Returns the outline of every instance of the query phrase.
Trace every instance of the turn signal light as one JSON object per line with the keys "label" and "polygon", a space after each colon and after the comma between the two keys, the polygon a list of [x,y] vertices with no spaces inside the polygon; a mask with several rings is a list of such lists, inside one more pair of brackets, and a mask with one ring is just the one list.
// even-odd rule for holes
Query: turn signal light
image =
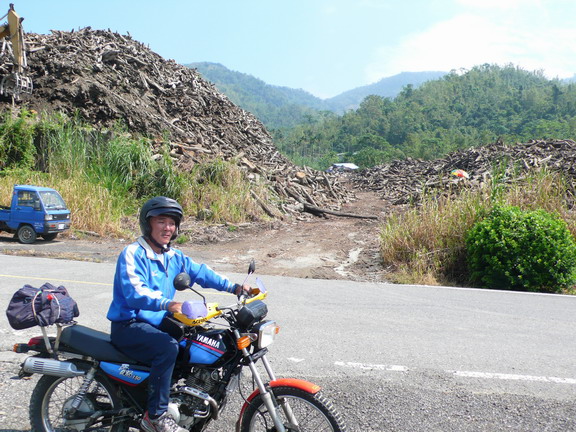
{"label": "turn signal light", "polygon": [[13,352],[18,353],[25,353],[29,351],[29,347],[28,344],[27,344],[18,343],[13,346]]}
{"label": "turn signal light", "polygon": [[249,347],[252,341],[250,337],[248,336],[241,336],[237,341],[237,346],[239,350]]}

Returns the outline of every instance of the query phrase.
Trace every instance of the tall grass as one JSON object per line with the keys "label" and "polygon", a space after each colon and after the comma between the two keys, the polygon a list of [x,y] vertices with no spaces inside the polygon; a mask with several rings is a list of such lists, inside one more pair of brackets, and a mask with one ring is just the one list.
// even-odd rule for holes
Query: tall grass
{"label": "tall grass", "polygon": [[[239,223],[248,220],[256,220],[262,217],[261,209],[250,195],[251,185],[244,179],[244,173],[234,164],[220,160],[216,160],[212,162],[200,165],[196,165],[190,173],[189,185],[187,189],[187,193],[182,199],[184,206],[200,219],[206,219],[220,223],[228,222],[233,223]],[[267,193],[261,185],[258,191],[265,197]]]}
{"label": "tall grass", "polygon": [[[244,174],[234,163],[218,160],[196,165],[190,173],[177,170],[169,154],[169,144],[165,142],[159,156],[153,157],[150,140],[142,137],[134,137],[121,129],[102,132],[84,124],[76,118],[67,118],[61,115],[33,116],[27,113],[16,120],[8,115],[0,125],[0,153],[15,155],[0,167],[0,203],[8,205],[13,184],[33,184],[52,187],[60,192],[72,212],[72,232],[90,231],[107,236],[130,237],[136,234],[129,230],[136,224],[123,222],[127,219],[134,220],[142,203],[151,196],[164,195],[180,200],[187,214],[195,216],[203,211],[203,218],[209,223],[229,222],[238,223],[263,217],[263,213],[250,196],[250,186]],[[33,164],[28,158],[33,154]],[[1,135],[6,129],[11,132]]]}
{"label": "tall grass", "polygon": [[455,195],[444,196],[432,195],[425,197],[421,205],[391,216],[383,226],[380,235],[380,248],[383,265],[390,269],[390,279],[399,283],[463,285],[469,283],[466,262],[465,235],[475,222],[486,215],[496,203],[517,206],[525,210],[543,209],[550,212],[559,214],[567,223],[572,234],[576,236],[576,217],[570,209],[573,198],[569,192],[572,188],[560,174],[541,169],[524,176],[519,176],[505,182],[501,176],[495,175],[493,182],[478,190],[466,189]]}
{"label": "tall grass", "polygon": [[0,170],[8,168],[17,163],[21,168],[29,169],[33,167],[36,154],[36,150],[32,140],[33,134],[33,128],[28,120],[30,116],[30,112],[24,111],[20,112],[20,115],[15,116],[12,112],[8,111],[2,114],[0,124]]}

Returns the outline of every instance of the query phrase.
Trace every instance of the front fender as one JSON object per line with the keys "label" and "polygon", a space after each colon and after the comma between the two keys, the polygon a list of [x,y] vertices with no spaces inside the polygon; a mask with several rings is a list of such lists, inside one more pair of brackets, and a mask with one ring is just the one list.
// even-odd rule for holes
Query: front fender
{"label": "front fender", "polygon": [[[273,388],[278,387],[291,387],[296,388],[311,394],[315,394],[322,390],[320,386],[304,380],[289,378],[279,379],[269,382],[268,385]],[[260,390],[256,389],[247,399],[242,407],[236,426],[236,431],[239,432],[243,416],[249,404],[254,398],[260,394]]]}

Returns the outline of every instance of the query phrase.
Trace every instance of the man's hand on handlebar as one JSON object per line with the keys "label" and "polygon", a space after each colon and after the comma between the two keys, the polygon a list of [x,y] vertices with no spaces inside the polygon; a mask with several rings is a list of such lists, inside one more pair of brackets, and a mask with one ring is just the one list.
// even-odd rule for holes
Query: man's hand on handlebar
{"label": "man's hand on handlebar", "polygon": [[252,292],[252,288],[247,284],[239,285],[241,284],[236,284],[235,287],[235,294],[239,297],[241,297],[243,295],[250,295]]}
{"label": "man's hand on handlebar", "polygon": [[169,303],[168,307],[168,311],[174,314],[175,313],[182,313],[182,303],[174,301],[173,301]]}

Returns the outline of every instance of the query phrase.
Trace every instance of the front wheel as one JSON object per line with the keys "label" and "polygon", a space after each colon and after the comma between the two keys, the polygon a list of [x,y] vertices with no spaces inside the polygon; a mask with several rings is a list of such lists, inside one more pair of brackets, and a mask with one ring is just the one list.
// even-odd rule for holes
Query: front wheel
{"label": "front wheel", "polygon": [[42,234],[42,238],[46,241],[52,241],[57,238],[58,233],[50,233],[48,234]]}
{"label": "front wheel", "polygon": [[31,425],[33,432],[80,431],[87,429],[94,431],[125,432],[128,428],[128,423],[121,418],[112,416],[105,416],[98,419],[95,423],[91,424],[90,415],[97,411],[119,410],[123,406],[113,386],[104,377],[97,375],[90,385],[87,392],[76,413],[72,418],[65,418],[72,405],[74,399],[84,381],[84,377],[65,378],[45,375],[40,378],[32,394],[29,408]]}
{"label": "front wheel", "polygon": [[[342,418],[330,402],[319,393],[312,394],[294,387],[277,387],[272,389],[279,407],[278,411],[287,432],[318,432],[323,431],[342,432],[346,430]],[[241,422],[241,432],[275,432],[277,431],[260,394],[250,402]],[[288,420],[286,413],[291,411],[294,421]]]}

